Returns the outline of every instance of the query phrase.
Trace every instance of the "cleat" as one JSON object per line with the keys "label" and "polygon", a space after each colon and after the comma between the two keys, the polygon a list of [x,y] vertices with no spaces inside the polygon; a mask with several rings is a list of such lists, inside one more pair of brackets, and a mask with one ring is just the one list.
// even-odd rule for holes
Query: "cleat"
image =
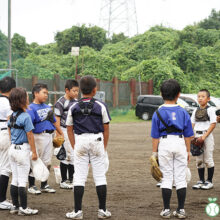
{"label": "cleat", "polygon": [[185,219],[187,217],[184,209],[180,209],[178,212],[178,210],[173,212],[173,215],[178,218],[181,219]]}
{"label": "cleat", "polygon": [[52,188],[48,185],[44,186],[46,187],[41,188],[41,192],[50,193],[55,193],[56,191],[56,190]]}
{"label": "cleat", "polygon": [[83,213],[80,209],[76,214],[75,210],[72,212],[66,213],[66,217],[72,219],[83,219]]}
{"label": "cleat", "polygon": [[106,211],[102,210],[104,209],[99,209],[98,212],[98,218],[101,219],[106,219],[111,217],[111,212],[109,212],[106,208]]}
{"label": "cleat", "polygon": [[171,213],[170,209],[164,209],[166,210],[162,210],[160,214],[160,215],[162,218],[166,218],[167,219],[171,217]]}
{"label": "cleat", "polygon": [[41,192],[36,186],[31,186],[33,187],[29,187],[28,190],[29,193],[37,195],[42,193]]}
{"label": "cleat", "polygon": [[34,209],[32,209],[28,207],[25,209],[24,209],[21,207],[19,207],[18,215],[23,215],[21,216],[28,215],[34,215],[38,213],[38,210]]}

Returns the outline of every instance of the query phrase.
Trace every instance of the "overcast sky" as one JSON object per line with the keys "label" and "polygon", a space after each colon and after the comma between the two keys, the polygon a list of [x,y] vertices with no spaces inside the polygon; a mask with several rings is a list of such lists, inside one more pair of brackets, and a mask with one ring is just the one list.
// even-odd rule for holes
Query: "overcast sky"
{"label": "overcast sky", "polygon": [[[101,3],[102,0],[12,0],[12,33],[18,33],[26,38],[27,43],[35,42],[43,44],[54,42],[54,36],[57,31],[61,31],[74,25],[86,23],[85,24],[99,25],[99,19]],[[155,25],[160,24],[177,29],[182,29],[187,25],[197,22],[209,16],[212,9],[220,10],[220,0],[136,0],[136,7],[139,33],[143,33],[151,27]],[[0,30],[7,35],[7,24],[8,0],[0,0]]]}

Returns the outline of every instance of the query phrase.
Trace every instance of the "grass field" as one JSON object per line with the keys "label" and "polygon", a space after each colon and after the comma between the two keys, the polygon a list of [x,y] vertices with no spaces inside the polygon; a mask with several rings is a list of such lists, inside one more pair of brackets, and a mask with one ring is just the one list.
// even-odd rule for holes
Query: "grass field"
{"label": "grass field", "polygon": [[110,113],[112,120],[111,122],[113,123],[128,122],[144,122],[144,121],[135,116],[135,110],[133,109],[114,109],[110,111]]}

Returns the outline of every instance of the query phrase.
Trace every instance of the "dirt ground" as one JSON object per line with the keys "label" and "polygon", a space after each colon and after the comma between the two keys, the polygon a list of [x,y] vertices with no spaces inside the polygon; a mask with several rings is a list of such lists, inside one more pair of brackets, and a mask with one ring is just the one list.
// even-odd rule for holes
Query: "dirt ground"
{"label": "dirt ground", "polygon": [[[107,207],[112,213],[112,219],[117,220],[153,220],[160,219],[159,214],[162,208],[161,190],[156,187],[156,183],[151,176],[149,170],[149,164],[148,159],[151,154],[151,143],[150,132],[151,122],[144,122],[140,121],[140,123],[129,123],[111,124],[110,131],[110,139],[108,147],[110,166],[107,175],[108,186]],[[8,211],[0,211],[0,220],[28,219],[41,220],[39,219],[51,220],[55,220],[65,219],[65,213],[73,210],[73,192],[70,190],[61,190],[55,182],[54,173],[52,170],[48,183],[58,191],[54,194],[43,194],[36,196],[28,194],[28,205],[33,208],[39,209],[39,214],[35,216],[27,217],[11,216]],[[198,180],[195,164],[195,159],[191,156],[190,166],[192,174],[192,180],[188,187],[185,209],[188,215],[188,219],[203,220],[212,218],[206,215],[205,210],[209,197],[218,197],[217,203],[220,205],[220,125],[218,125],[214,133],[216,146],[214,155],[215,163],[214,189],[206,191],[198,191],[192,190],[192,184]],[[98,202],[91,172],[91,169],[89,175],[86,185],[83,201],[84,220],[90,220],[97,219]],[[176,192],[174,188],[171,203],[171,209],[175,210],[177,206]],[[52,165],[58,165],[59,163],[54,157]],[[219,216],[211,219],[220,219],[220,213]],[[171,217],[173,220],[175,217]]]}

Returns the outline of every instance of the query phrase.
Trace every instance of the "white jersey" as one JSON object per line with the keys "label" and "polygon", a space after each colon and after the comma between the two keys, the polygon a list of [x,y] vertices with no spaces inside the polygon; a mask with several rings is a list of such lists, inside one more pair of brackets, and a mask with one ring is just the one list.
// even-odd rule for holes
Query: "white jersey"
{"label": "white jersey", "polygon": [[[0,112],[0,120],[7,120],[10,115],[11,115],[13,111],[11,109],[9,101],[7,97],[0,97],[0,107],[1,105]],[[2,128],[6,128],[7,126],[7,121],[3,122],[0,122],[0,129]]]}
{"label": "white jersey", "polygon": [[208,109],[207,107],[207,112],[209,117],[209,121],[199,122],[196,121],[195,117],[195,113],[197,109],[194,110],[192,116],[191,115],[191,120],[192,124],[195,124],[194,129],[196,131],[203,131],[208,130],[208,129],[210,126],[210,124],[218,122],[216,121],[216,117],[215,110],[213,107],[209,107]]}

